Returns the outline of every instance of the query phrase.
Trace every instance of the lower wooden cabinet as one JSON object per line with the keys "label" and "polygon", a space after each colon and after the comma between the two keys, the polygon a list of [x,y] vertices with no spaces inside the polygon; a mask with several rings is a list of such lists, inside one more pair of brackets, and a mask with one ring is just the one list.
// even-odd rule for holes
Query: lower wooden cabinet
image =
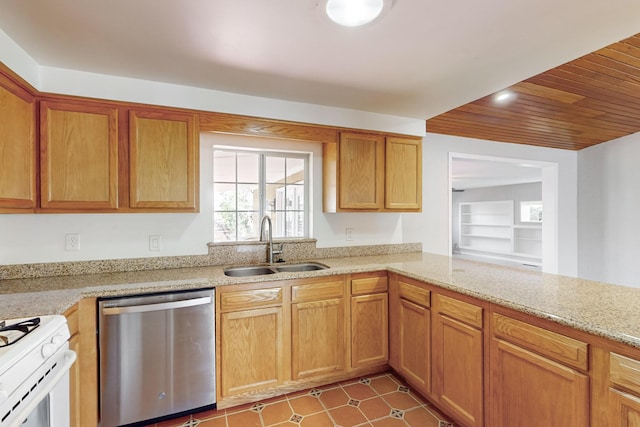
{"label": "lower wooden cabinet", "polygon": [[640,361],[612,352],[609,356],[609,427],[640,427]]}
{"label": "lower wooden cabinet", "polygon": [[590,382],[588,375],[580,371],[588,367],[586,356],[588,352],[587,344],[554,332],[499,314],[494,313],[492,320],[493,332],[490,363],[491,375],[490,425],[493,427],[510,426],[534,427],[544,425],[579,427],[589,426]]}
{"label": "lower wooden cabinet", "polygon": [[292,344],[292,380],[336,374],[345,371],[346,353],[345,288],[344,279],[319,283],[294,285],[292,289],[292,326],[291,330]]}
{"label": "lower wooden cabinet", "polygon": [[219,334],[217,342],[218,364],[218,397],[223,399],[236,395],[279,385],[285,381],[284,350],[283,290],[281,286],[271,287],[230,287],[219,290],[217,299],[218,325]]}
{"label": "lower wooden cabinet", "polygon": [[425,395],[429,395],[431,391],[431,330],[430,291],[421,287],[409,279],[393,277],[391,288],[391,311],[390,326],[392,333],[391,346],[393,354],[390,360],[391,366],[415,388]]}
{"label": "lower wooden cabinet", "polygon": [[433,317],[432,336],[432,387],[433,395],[439,405],[466,426],[475,427],[484,425],[484,417],[483,344],[483,309],[479,306],[442,295],[434,294],[432,312]]}
{"label": "lower wooden cabinet", "polygon": [[492,371],[492,397],[490,410],[492,427],[510,426],[535,427],[543,425],[576,427],[589,426],[589,380],[588,376],[544,357],[501,340],[493,340]]}
{"label": "lower wooden cabinet", "polygon": [[354,369],[387,365],[389,356],[388,311],[388,284],[386,271],[375,274],[354,275],[351,279],[351,368]]}
{"label": "lower wooden cabinet", "polygon": [[610,427],[640,427],[640,397],[614,389],[610,389],[610,393],[609,397],[610,403],[610,418],[609,423]]}

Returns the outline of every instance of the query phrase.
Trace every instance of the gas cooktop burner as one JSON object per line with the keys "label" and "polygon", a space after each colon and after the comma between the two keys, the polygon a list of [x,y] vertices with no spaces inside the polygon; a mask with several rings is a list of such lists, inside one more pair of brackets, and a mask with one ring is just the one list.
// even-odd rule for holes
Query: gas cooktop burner
{"label": "gas cooktop burner", "polygon": [[0,348],[11,345],[17,342],[34,330],[40,325],[40,318],[38,317],[17,322],[6,326],[4,321],[0,323]]}

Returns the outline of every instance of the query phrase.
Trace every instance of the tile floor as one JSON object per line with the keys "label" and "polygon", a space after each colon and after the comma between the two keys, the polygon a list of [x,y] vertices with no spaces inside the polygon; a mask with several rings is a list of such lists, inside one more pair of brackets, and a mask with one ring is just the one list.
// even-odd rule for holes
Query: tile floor
{"label": "tile floor", "polygon": [[437,421],[429,411],[431,407],[391,373],[383,373],[277,397],[261,402],[224,410],[208,411],[156,424],[155,427],[317,427],[407,427],[438,427]]}

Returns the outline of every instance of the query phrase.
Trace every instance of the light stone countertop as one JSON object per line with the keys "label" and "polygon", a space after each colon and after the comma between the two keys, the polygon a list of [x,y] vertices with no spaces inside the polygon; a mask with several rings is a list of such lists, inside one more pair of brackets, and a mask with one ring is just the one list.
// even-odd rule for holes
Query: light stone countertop
{"label": "light stone countertop", "polygon": [[268,282],[298,278],[305,278],[383,270],[387,270],[464,294],[514,309],[600,336],[640,348],[640,289],[614,285],[449,257],[418,252],[398,254],[320,259],[320,263],[327,265],[330,269],[299,273],[279,273],[270,275],[235,278],[224,276],[222,267],[200,267],[25,279],[0,280],[0,318],[5,319],[52,314],[60,314],[84,297],[112,296],[221,286],[242,283]]}

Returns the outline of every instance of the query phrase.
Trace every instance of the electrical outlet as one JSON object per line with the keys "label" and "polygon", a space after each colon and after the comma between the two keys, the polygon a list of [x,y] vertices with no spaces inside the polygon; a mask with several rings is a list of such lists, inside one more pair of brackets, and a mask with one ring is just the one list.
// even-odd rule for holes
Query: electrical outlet
{"label": "electrical outlet", "polygon": [[162,249],[162,236],[160,235],[150,235],[149,238],[149,251],[161,251]]}
{"label": "electrical outlet", "polygon": [[353,228],[346,228],[345,230],[346,240],[349,241],[353,241]]}
{"label": "electrical outlet", "polygon": [[80,234],[76,233],[72,233],[70,234],[66,234],[65,237],[65,251],[79,251],[80,249]]}

